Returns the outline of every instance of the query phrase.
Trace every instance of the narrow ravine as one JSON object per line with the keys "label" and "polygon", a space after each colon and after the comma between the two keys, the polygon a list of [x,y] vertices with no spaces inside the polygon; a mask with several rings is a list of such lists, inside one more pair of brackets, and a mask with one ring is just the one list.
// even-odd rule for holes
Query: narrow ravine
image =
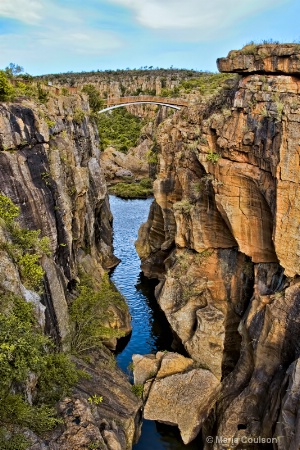
{"label": "narrow ravine", "polygon": [[[132,318],[132,334],[129,341],[125,347],[117,356],[118,365],[124,372],[128,374],[128,366],[132,360],[132,354],[137,353],[141,354],[154,353],[160,350],[171,350],[172,334],[164,315],[160,310],[155,300],[153,291],[155,284],[143,277],[140,271],[140,260],[135,250],[134,243],[137,238],[139,227],[147,218],[152,199],[140,200],[124,200],[114,196],[110,196],[110,204],[113,217],[114,243],[114,253],[122,262],[115,268],[111,275],[112,281],[127,300]],[[134,446],[134,450],[200,450],[202,446],[200,437],[188,445],[183,444],[177,428],[157,423],[153,421],[144,421],[142,429],[142,435],[138,443]]]}

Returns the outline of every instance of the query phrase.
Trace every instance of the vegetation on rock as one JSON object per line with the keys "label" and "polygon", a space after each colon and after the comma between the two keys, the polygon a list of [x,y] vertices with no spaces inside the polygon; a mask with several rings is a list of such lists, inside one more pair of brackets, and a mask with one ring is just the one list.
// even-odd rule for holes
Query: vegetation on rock
{"label": "vegetation on rock", "polygon": [[98,127],[100,139],[101,148],[104,149],[109,146],[112,146],[119,151],[126,153],[131,148],[136,146],[140,137],[141,131],[144,123],[141,119],[130,113],[124,108],[119,108],[106,113],[99,114],[96,119]]}
{"label": "vegetation on rock", "polygon": [[39,262],[41,257],[45,254],[50,256],[49,243],[49,239],[46,237],[40,238],[40,230],[28,230],[20,227],[20,226],[15,220],[19,214],[19,208],[7,197],[1,194],[0,195],[0,218],[10,235],[10,241],[1,242],[1,247],[7,251],[11,258],[17,265],[19,269],[21,278],[25,286],[30,289],[39,289],[43,280],[44,272]]}
{"label": "vegetation on rock", "polygon": [[143,397],[144,385],[142,384],[136,384],[132,386],[132,391],[138,398],[142,398]]}
{"label": "vegetation on rock", "polygon": [[[44,335],[37,322],[32,304],[27,302],[21,297],[2,288],[0,292],[0,421],[0,449],[27,448],[26,439],[21,435],[15,433],[17,427],[28,427],[37,433],[41,433],[54,427],[60,422],[53,408],[55,402],[68,393],[72,385],[77,382],[79,374],[68,355],[57,352],[51,339]],[[47,237],[40,238],[40,231],[23,229],[15,220],[19,214],[19,208],[8,198],[0,193],[0,212],[1,224],[7,235],[6,241],[1,242],[1,248],[7,252],[16,264],[20,272],[21,278],[26,287],[30,289],[39,289],[43,278],[44,272],[39,262],[42,254],[49,254],[49,241]],[[30,385],[32,385],[32,393],[28,394]]]}
{"label": "vegetation on rock", "polygon": [[71,343],[73,352],[80,354],[101,348],[103,341],[115,337],[119,338],[124,335],[122,331],[110,327],[109,322],[112,317],[112,313],[109,309],[110,306],[114,306],[123,310],[126,308],[125,300],[110,281],[107,274],[102,279],[101,285],[96,285],[94,280],[85,274],[81,274],[81,282],[79,288],[79,294],[72,304],[70,310],[70,316],[73,323],[73,327],[71,337]]}
{"label": "vegetation on rock", "polygon": [[[16,295],[2,290],[0,294],[0,397],[0,445],[1,449],[6,448],[14,448],[15,441],[20,442],[20,450],[26,442],[21,436],[15,436],[11,439],[6,438],[7,431],[14,432],[16,427],[29,427],[37,433],[41,433],[54,427],[60,422],[53,407],[55,401],[68,393],[71,387],[78,379],[78,373],[67,355],[55,352],[51,339],[45,336],[37,323],[34,313],[34,306]],[[31,400],[28,393],[30,380],[33,385],[35,393]]]}
{"label": "vegetation on rock", "polygon": [[203,72],[198,77],[187,80],[183,80],[179,85],[172,89],[162,89],[161,95],[167,97],[177,97],[183,94],[188,94],[194,91],[199,93],[202,95],[212,95],[218,92],[223,86],[227,79],[232,79],[234,76],[231,74],[217,73],[207,73]]}
{"label": "vegetation on rock", "polygon": [[104,107],[104,100],[100,98],[100,96],[99,92],[94,85],[90,84],[86,84],[82,89],[82,92],[86,93],[88,95],[90,108],[91,108],[92,112],[96,113]]}
{"label": "vegetation on rock", "polygon": [[132,182],[130,183],[126,182],[122,182],[110,187],[109,190],[110,193],[122,198],[126,199],[133,198],[146,198],[152,196],[153,194],[152,180],[145,178],[139,182]]}

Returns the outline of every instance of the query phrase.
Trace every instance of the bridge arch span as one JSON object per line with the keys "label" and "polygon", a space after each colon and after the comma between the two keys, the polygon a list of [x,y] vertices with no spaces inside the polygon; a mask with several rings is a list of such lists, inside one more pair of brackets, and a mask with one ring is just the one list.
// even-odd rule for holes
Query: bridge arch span
{"label": "bridge arch span", "polygon": [[116,108],[129,105],[142,104],[152,104],[164,106],[179,110],[183,107],[188,106],[188,101],[178,98],[168,98],[156,96],[139,96],[131,96],[127,97],[111,98],[107,100],[107,107],[99,111],[99,113],[105,112]]}
{"label": "bridge arch span", "polygon": [[182,106],[178,106],[166,103],[159,102],[141,101],[139,102],[130,102],[107,107],[107,108],[98,111],[98,113],[101,113],[109,111],[117,108],[126,106],[130,105],[143,104],[152,104],[169,107],[178,110],[180,110]]}

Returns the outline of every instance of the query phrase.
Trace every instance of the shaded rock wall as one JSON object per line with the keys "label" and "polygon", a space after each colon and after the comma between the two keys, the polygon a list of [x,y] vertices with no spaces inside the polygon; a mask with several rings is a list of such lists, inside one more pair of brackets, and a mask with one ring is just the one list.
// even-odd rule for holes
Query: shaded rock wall
{"label": "shaded rock wall", "polygon": [[[119,262],[113,254],[111,217],[105,180],[99,160],[100,155],[97,130],[89,119],[89,106],[85,96],[74,95],[64,97],[50,96],[46,106],[25,100],[19,103],[0,104],[0,191],[20,207],[19,221],[22,227],[41,230],[41,235],[49,237],[52,256],[44,256],[41,263],[45,272],[44,291],[41,296],[23,287],[17,268],[2,244],[0,255],[0,287],[13,292],[34,303],[40,326],[53,336],[58,347],[68,349],[70,322],[68,307],[74,298],[76,284],[79,280],[80,270],[100,282],[106,270]],[[114,448],[126,449],[131,447],[139,432],[139,417],[140,401],[132,394],[129,382],[114,365],[113,359],[108,350],[97,356],[94,365],[77,361],[90,375],[92,379],[81,381],[70,398],[62,401],[60,412],[64,419],[64,426],[57,429],[44,440],[27,430],[27,434],[33,442],[32,450],[65,448],[86,449],[91,443],[99,441],[104,449],[110,450]],[[131,329],[129,312],[116,308],[112,305],[109,309],[111,313],[110,326],[128,334]],[[103,404],[98,408],[88,403],[88,398],[96,394],[103,396]],[[1,228],[0,236],[3,245],[8,238]]]}
{"label": "shaded rock wall", "polygon": [[[278,71],[275,60],[272,70],[263,66],[253,68],[243,54],[243,60],[249,72],[264,71],[268,73],[245,75],[235,89],[225,91],[207,105],[190,108],[186,111],[178,113],[161,125],[158,136],[160,148],[159,174],[155,184],[155,205],[150,213],[148,223],[142,226],[136,246],[147,274],[156,277],[159,271],[161,282],[157,289],[157,298],[172,327],[193,359],[207,368],[223,382],[220,397],[204,427],[204,434],[228,437],[228,449],[232,444],[232,437],[237,439],[235,448],[265,448],[260,444],[254,445],[240,440],[256,437],[277,438],[280,429],[280,436],[295,436],[281,442],[278,448],[297,448],[299,444],[297,428],[298,406],[297,395],[285,393],[287,386],[296,383],[296,362],[299,357],[299,350],[297,325],[300,319],[299,302],[299,209],[299,133],[298,119],[300,103],[298,78]],[[236,55],[230,56],[225,61],[221,60],[218,65],[223,71],[232,70]],[[219,442],[204,448],[223,448]],[[278,47],[276,54],[282,52],[288,57],[284,48]],[[300,53],[294,45],[292,53]],[[285,418],[289,407],[289,421]]]}

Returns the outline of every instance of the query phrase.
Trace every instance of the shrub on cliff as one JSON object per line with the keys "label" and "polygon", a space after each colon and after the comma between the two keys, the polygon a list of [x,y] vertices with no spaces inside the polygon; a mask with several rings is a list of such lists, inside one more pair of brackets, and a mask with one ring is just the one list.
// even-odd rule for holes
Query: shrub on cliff
{"label": "shrub on cliff", "polygon": [[19,209],[8,197],[1,194],[0,195],[0,218],[3,220],[5,224],[10,225],[15,219],[19,214]]}
{"label": "shrub on cliff", "polygon": [[0,421],[0,448],[26,448],[24,438],[18,435],[8,439],[7,430],[14,432],[19,427],[28,427],[38,433],[48,430],[60,423],[53,408],[54,402],[63,396],[69,393],[70,388],[78,379],[78,372],[67,356],[54,352],[54,346],[49,337],[44,336],[35,318],[33,305],[27,302],[20,297],[3,290],[0,294]]}
{"label": "shrub on cliff", "polygon": [[21,278],[26,287],[30,289],[39,289],[43,280],[44,272],[40,264],[40,258],[44,255],[50,255],[49,242],[48,236],[40,238],[40,230],[28,230],[20,227],[18,223],[14,220],[19,216],[19,208],[7,197],[1,194],[0,195],[0,218],[10,234],[11,242],[2,242],[1,245],[7,251],[11,258],[17,265],[19,269]]}
{"label": "shrub on cliff", "polygon": [[114,287],[106,274],[103,278],[100,287],[95,286],[91,278],[82,274],[81,277],[81,283],[79,287],[79,294],[72,304],[70,311],[70,316],[73,322],[73,328],[71,338],[71,343],[73,351],[80,354],[91,350],[95,350],[102,347],[102,341],[115,337],[122,337],[123,333],[119,329],[114,329],[109,326],[109,321],[112,315],[108,308],[111,306],[116,306],[122,309],[126,308],[126,304],[122,296]]}
{"label": "shrub on cliff", "polygon": [[[69,392],[71,386],[77,382],[79,374],[67,355],[56,352],[52,340],[44,335],[36,320],[33,305],[27,302],[21,297],[2,289],[0,295],[0,449],[27,449],[27,443],[25,437],[15,432],[17,428],[28,427],[38,433],[43,432],[54,427],[59,421],[53,408],[54,403]],[[40,230],[28,230],[20,227],[16,219],[19,214],[19,208],[7,197],[0,193],[0,221],[8,239],[1,241],[1,248],[6,251],[19,269],[22,281],[29,289],[39,289],[43,278],[44,272],[39,262],[42,255],[49,254],[49,241],[47,237],[40,238]]]}
{"label": "shrub on cliff", "polygon": [[12,99],[15,95],[15,90],[9,79],[7,75],[4,71],[0,70],[0,101],[7,101]]}
{"label": "shrub on cliff", "polygon": [[82,89],[82,92],[86,93],[88,95],[90,108],[91,108],[92,112],[96,113],[102,109],[103,109],[104,105],[104,100],[100,98],[100,96],[99,92],[94,85],[90,84],[86,84]]}

